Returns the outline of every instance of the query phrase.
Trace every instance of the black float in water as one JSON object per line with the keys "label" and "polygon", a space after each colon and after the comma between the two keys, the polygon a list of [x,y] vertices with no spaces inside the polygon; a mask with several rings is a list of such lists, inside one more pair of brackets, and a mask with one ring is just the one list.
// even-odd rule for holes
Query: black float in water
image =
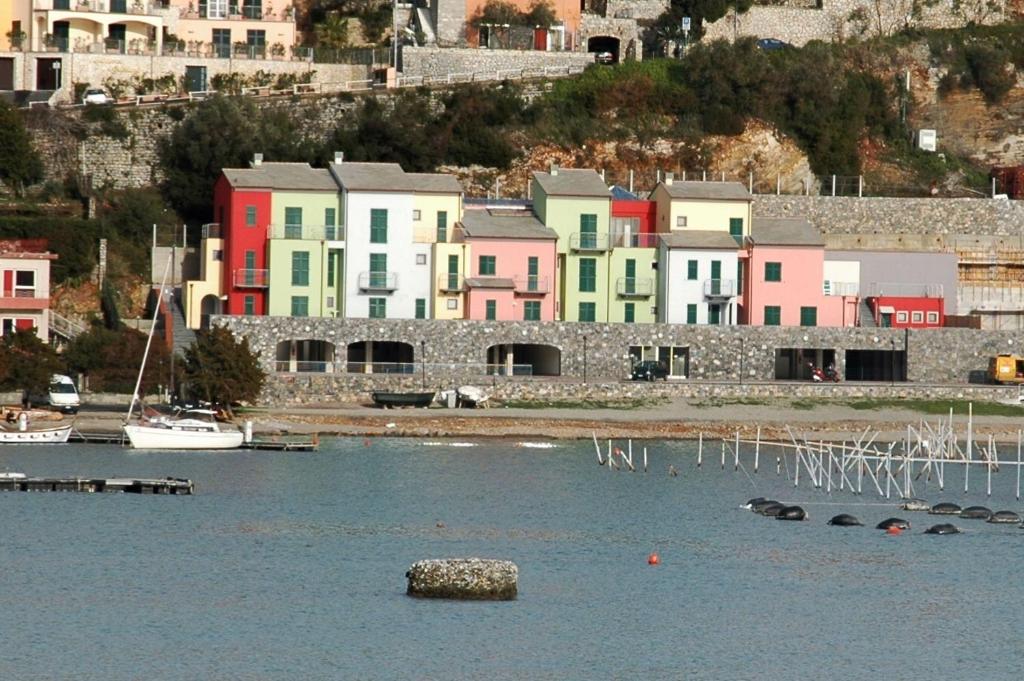
{"label": "black float in water", "polygon": [[928,513],[936,515],[959,515],[961,511],[961,507],[956,504],[947,502],[943,502],[932,506]]}
{"label": "black float in water", "polygon": [[749,510],[755,510],[755,507],[759,504],[768,501],[763,497],[758,497],[749,500],[742,508]]}
{"label": "black float in water", "polygon": [[830,519],[827,524],[833,526],[849,527],[856,526],[863,526],[863,523],[857,517],[847,514],[839,514]]}
{"label": "black float in water", "polygon": [[1019,523],[1021,522],[1021,518],[1016,512],[1003,510],[993,513],[992,515],[988,520],[989,523],[1000,523],[1004,524]]}
{"label": "black float in water", "polygon": [[944,535],[960,533],[960,530],[954,525],[946,523],[934,525],[924,532],[928,534]]}
{"label": "black float in water", "polygon": [[980,506],[970,506],[960,511],[960,518],[971,519],[989,520],[992,515],[992,511],[986,507]]}
{"label": "black float in water", "polygon": [[761,508],[758,512],[767,517],[777,517],[778,515],[786,506],[777,502],[773,502]]}
{"label": "black float in water", "polygon": [[903,530],[910,529],[911,525],[910,522],[900,518],[893,517],[882,521],[876,525],[876,529],[887,530],[893,527]]}
{"label": "black float in water", "polygon": [[791,520],[800,521],[808,519],[806,513],[800,506],[785,506],[776,513],[776,519],[781,520]]}

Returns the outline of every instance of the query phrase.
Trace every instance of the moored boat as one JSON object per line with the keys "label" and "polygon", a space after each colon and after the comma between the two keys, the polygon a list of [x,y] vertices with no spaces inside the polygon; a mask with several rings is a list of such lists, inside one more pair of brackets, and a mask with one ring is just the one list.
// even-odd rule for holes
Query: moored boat
{"label": "moored boat", "polygon": [[233,428],[223,428],[215,419],[215,411],[195,409],[183,411],[180,415],[170,416],[165,415],[145,417],[136,424],[128,424],[124,426],[124,431],[132,448],[139,449],[212,450],[239,448],[243,442],[244,436],[241,431]]}

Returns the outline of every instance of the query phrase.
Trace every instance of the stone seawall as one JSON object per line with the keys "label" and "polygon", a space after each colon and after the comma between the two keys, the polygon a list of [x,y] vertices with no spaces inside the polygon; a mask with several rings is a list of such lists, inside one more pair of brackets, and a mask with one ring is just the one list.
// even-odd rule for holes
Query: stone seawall
{"label": "stone seawall", "polygon": [[443,77],[452,74],[467,74],[504,71],[535,70],[549,68],[583,67],[594,63],[594,54],[571,52],[550,52],[523,50],[497,50],[466,48],[406,47],[402,51],[402,75],[407,76]]}
{"label": "stone seawall", "polygon": [[[898,330],[894,329],[792,327],[724,327],[653,324],[588,324],[557,322],[518,322],[379,320],[353,320],[275,317],[217,317],[216,322],[247,338],[271,377],[266,398],[283,402],[327,400],[331,395],[363,393],[370,389],[401,390],[455,386],[469,382],[497,385],[517,385],[513,390],[560,391],[559,380],[617,383],[629,375],[631,347],[676,348],[689,365],[685,385],[706,385],[685,390],[716,390],[711,382],[766,382],[767,387],[744,386],[746,391],[763,390],[790,395],[801,389],[821,390],[809,383],[775,383],[778,351],[790,352],[796,350],[833,352],[840,375],[847,376],[848,351],[876,351],[885,368],[899,362],[905,350],[908,384],[951,384],[953,392],[990,389],[969,385],[983,380],[990,356],[1003,352],[1020,352],[1024,341],[1017,333],[963,329]],[[488,348],[498,344],[544,346],[557,357],[557,377],[488,377],[484,369]],[[364,341],[406,343],[412,365],[406,375],[344,374],[347,345]],[[275,364],[278,343],[292,340],[314,340],[328,342],[335,348],[337,373],[276,373]],[[1016,396],[1016,388],[1006,388],[1000,397]],[[681,390],[675,379],[662,389]],[[853,390],[847,382],[834,389]],[[647,386],[621,390],[649,390]]]}

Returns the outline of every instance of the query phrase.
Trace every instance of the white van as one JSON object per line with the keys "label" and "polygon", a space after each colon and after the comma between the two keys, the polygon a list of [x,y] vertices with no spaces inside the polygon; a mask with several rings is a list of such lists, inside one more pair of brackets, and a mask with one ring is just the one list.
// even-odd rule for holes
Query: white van
{"label": "white van", "polygon": [[49,403],[52,408],[59,409],[62,413],[75,414],[78,412],[80,405],[80,399],[74,382],[69,376],[53,374],[51,378],[48,394]]}

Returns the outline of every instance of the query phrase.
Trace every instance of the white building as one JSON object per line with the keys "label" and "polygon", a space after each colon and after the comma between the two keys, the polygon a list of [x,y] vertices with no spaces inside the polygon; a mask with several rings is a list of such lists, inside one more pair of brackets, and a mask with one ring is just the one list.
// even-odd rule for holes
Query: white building
{"label": "white building", "polygon": [[738,304],[742,283],[742,274],[737,241],[725,231],[688,230],[660,234],[658,285],[659,289],[658,322],[680,324],[736,325],[738,321]]}

